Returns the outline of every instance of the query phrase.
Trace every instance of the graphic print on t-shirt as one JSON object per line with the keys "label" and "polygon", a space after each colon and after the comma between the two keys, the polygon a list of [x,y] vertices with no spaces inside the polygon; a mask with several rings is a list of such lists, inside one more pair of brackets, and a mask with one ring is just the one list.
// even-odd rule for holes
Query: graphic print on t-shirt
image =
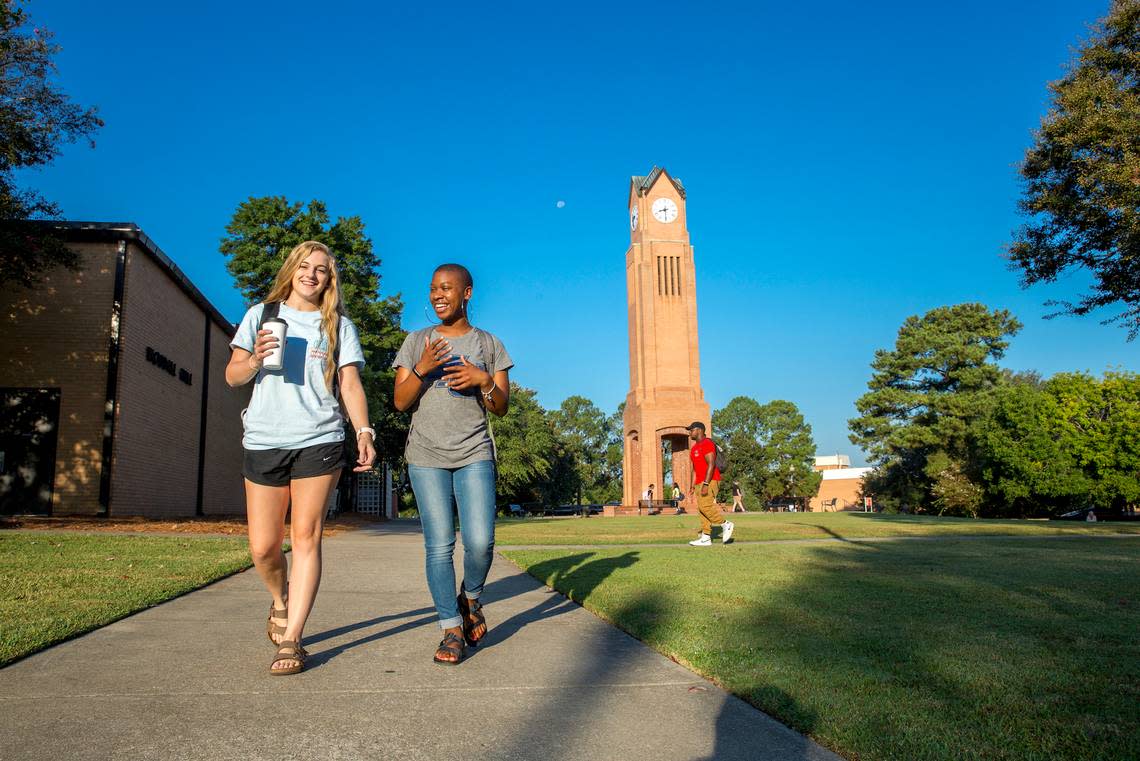
{"label": "graphic print on t-shirt", "polygon": [[320,339],[312,348],[308,354],[309,359],[313,359],[323,363],[328,358],[328,339],[322,334]]}
{"label": "graphic print on t-shirt", "polygon": [[283,354],[283,362],[282,369],[278,371],[265,370],[269,373],[280,374],[285,383],[301,386],[306,386],[306,358],[309,342],[306,338],[287,334]]}
{"label": "graphic print on t-shirt", "polygon": [[[344,418],[337,400],[326,383],[324,375],[328,349],[327,337],[323,335],[320,312],[301,312],[281,303],[278,316],[287,322],[288,330],[283,355],[283,369],[276,371],[262,369],[256,376],[254,391],[243,417],[244,425],[243,447],[253,450],[276,449],[298,449],[321,444],[344,441]],[[347,318],[341,318],[338,343],[340,347],[339,367],[351,365],[363,366],[364,359],[355,325]],[[252,353],[264,308],[260,303],[247,310],[230,345]]]}

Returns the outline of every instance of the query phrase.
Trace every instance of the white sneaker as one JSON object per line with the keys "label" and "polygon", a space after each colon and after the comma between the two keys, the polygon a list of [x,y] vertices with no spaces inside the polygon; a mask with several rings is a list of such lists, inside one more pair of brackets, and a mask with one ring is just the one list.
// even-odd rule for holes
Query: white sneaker
{"label": "white sneaker", "polygon": [[722,541],[725,545],[731,541],[734,529],[734,523],[730,521],[726,521],[723,525],[722,534]]}
{"label": "white sneaker", "polygon": [[688,543],[692,546],[709,546],[712,544],[711,537],[706,534],[701,534],[698,538]]}

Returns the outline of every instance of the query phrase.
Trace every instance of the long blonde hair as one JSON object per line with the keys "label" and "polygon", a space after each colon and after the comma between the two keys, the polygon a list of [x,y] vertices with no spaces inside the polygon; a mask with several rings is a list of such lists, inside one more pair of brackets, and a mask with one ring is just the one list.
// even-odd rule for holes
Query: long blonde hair
{"label": "long blonde hair", "polygon": [[286,301],[292,293],[292,282],[294,275],[306,258],[316,251],[322,252],[329,258],[329,280],[321,294],[319,310],[321,314],[321,328],[327,339],[327,353],[324,377],[328,389],[332,392],[334,378],[337,371],[335,355],[339,337],[339,319],[345,313],[340,298],[339,278],[335,259],[327,246],[317,241],[305,241],[292,249],[276,276],[275,280],[265,301],[269,303]]}

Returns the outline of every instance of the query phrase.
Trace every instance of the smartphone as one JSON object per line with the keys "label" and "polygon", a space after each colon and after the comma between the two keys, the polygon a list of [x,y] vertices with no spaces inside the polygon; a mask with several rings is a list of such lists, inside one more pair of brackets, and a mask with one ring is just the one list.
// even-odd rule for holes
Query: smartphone
{"label": "smartphone", "polygon": [[[442,366],[444,368],[453,367],[462,364],[462,358],[460,355],[450,354]],[[466,391],[460,391],[449,388],[448,390],[451,395],[457,397],[462,397],[470,395],[470,390]]]}

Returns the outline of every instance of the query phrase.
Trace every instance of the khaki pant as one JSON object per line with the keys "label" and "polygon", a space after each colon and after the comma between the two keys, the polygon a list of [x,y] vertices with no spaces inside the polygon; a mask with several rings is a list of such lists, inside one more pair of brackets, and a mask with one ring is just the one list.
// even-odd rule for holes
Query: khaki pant
{"label": "khaki pant", "polygon": [[702,522],[702,534],[711,535],[711,527],[723,524],[725,519],[716,503],[716,496],[720,481],[710,481],[707,491],[707,495],[701,495],[701,484],[696,484],[698,509],[700,513]]}

